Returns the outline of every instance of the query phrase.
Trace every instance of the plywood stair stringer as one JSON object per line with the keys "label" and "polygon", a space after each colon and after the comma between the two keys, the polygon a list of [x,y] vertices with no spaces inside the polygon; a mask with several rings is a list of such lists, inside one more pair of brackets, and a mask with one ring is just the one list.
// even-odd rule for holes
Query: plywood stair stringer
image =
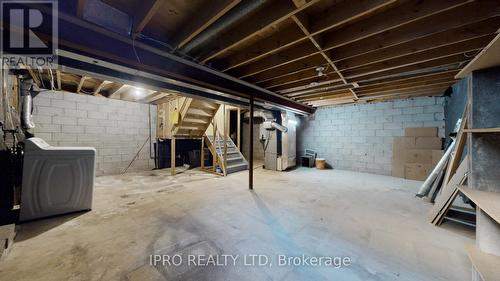
{"label": "plywood stair stringer", "polygon": [[205,132],[216,113],[220,105],[214,102],[210,102],[191,98],[187,98],[183,104],[180,111],[181,116],[179,124],[176,128],[174,132],[173,136],[177,138],[202,138]]}

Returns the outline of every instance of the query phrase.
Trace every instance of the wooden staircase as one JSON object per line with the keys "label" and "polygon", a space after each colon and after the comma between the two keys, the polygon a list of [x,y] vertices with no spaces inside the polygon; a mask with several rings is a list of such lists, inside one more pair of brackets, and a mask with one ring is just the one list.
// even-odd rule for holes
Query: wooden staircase
{"label": "wooden staircase", "polygon": [[183,104],[180,111],[181,115],[181,119],[178,126],[174,130],[173,136],[177,138],[202,138],[205,132],[210,124],[218,109],[220,105],[216,103],[199,100],[188,98]]}
{"label": "wooden staircase", "polygon": [[[227,135],[224,137],[227,132],[221,133],[217,126],[217,120],[224,123],[226,127],[228,126],[224,111],[217,115],[220,105],[214,102],[207,101],[188,98],[183,98],[179,111],[179,121],[177,125],[172,125],[171,135],[173,140],[176,139],[188,138],[195,139],[202,139],[202,169],[206,171],[204,164],[205,152],[205,144],[212,155],[213,162],[211,168],[212,172],[225,175],[235,172],[248,169],[248,163],[232,140]],[[217,166],[222,172],[218,172]],[[211,129],[208,128],[212,125]]]}
{"label": "wooden staircase", "polygon": [[[234,143],[231,138],[227,137],[225,141],[221,135],[216,133],[215,141],[213,135],[205,135],[204,139],[212,155],[216,155],[216,163],[218,163],[221,168],[224,175],[248,169],[248,163],[238,148]],[[226,147],[223,143],[226,142]]]}

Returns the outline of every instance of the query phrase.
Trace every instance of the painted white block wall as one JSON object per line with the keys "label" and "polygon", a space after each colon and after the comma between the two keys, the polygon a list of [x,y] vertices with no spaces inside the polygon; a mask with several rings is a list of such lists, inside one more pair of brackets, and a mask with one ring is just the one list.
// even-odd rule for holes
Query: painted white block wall
{"label": "painted white block wall", "polygon": [[312,149],[318,152],[318,157],[326,158],[327,162],[336,169],[349,170],[387,175],[391,175],[392,145],[394,136],[404,136],[404,129],[408,127],[439,127],[439,137],[444,137],[444,98],[440,97],[418,97],[420,98],[364,104],[319,107],[313,115],[302,119],[297,132],[297,143],[298,155],[303,155],[304,149]]}
{"label": "painted white block wall", "polygon": [[[156,113],[156,106],[118,100],[95,96],[85,95],[56,91],[49,91],[41,93],[34,98],[34,108],[35,136],[40,137],[53,146],[88,146],[96,148],[97,152],[96,161],[96,175],[118,174],[125,170],[136,154],[140,153],[127,171],[134,171],[149,170],[154,168],[154,160],[150,159],[151,147],[148,139],[150,135],[150,110]],[[152,140],[155,138],[153,125]]]}

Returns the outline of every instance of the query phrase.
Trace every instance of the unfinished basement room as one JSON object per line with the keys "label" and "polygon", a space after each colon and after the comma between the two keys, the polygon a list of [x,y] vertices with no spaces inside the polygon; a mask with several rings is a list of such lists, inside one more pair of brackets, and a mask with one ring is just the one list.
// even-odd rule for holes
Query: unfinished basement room
{"label": "unfinished basement room", "polygon": [[0,281],[185,281],[224,280],[435,281],[500,281],[500,0],[1,0],[0,143]]}

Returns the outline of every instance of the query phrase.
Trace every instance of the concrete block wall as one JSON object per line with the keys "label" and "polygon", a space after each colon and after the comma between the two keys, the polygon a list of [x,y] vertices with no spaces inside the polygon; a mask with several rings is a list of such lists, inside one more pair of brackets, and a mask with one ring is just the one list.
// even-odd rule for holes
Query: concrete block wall
{"label": "concrete block wall", "polygon": [[297,132],[297,144],[298,156],[303,155],[304,149],[312,149],[318,152],[318,157],[326,158],[327,162],[336,169],[350,170],[387,175],[391,175],[392,145],[394,136],[404,136],[404,129],[408,127],[439,127],[439,137],[444,137],[444,97],[420,97],[419,98],[364,104],[319,107],[313,115],[302,119]]}
{"label": "concrete block wall", "polygon": [[[118,174],[125,170],[136,154],[140,151],[138,156],[127,171],[134,171],[149,170],[154,168],[154,160],[150,159],[151,148],[150,141],[146,141],[150,135],[150,105],[118,100],[95,96],[77,94],[57,91],[49,91],[41,93],[34,98],[34,108],[35,136],[42,138],[53,146],[88,146],[96,148],[97,152],[96,161],[96,175]],[[156,106],[151,106],[151,111],[156,111]],[[154,125],[152,139],[154,139]]]}

